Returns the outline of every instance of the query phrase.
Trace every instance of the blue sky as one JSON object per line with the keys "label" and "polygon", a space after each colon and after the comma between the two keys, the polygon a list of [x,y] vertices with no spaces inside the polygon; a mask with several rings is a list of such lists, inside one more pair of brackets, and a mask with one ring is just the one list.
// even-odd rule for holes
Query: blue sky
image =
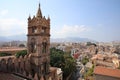
{"label": "blue sky", "polygon": [[1,0],[0,3],[0,36],[9,36],[14,35],[27,34],[27,19],[29,15],[30,14],[32,18],[34,14],[35,16],[38,8],[39,1],[40,3],[43,16],[49,17],[47,16],[49,15],[51,19],[51,37],[54,38],[72,37],[76,37],[87,38],[92,39],[98,41],[107,41],[120,40],[120,0],[39,0],[15,0]]}

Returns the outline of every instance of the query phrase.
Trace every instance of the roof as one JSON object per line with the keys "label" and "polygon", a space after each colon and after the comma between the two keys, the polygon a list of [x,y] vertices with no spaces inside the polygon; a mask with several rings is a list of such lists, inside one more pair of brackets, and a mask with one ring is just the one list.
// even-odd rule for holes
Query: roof
{"label": "roof", "polygon": [[118,69],[114,69],[100,66],[98,66],[94,68],[94,74],[97,74],[107,76],[115,77],[120,78],[120,70]]}
{"label": "roof", "polygon": [[75,59],[79,59],[77,58],[81,55],[79,53],[75,53],[74,55],[73,53],[73,56]]}
{"label": "roof", "polygon": [[4,48],[0,48],[0,52],[9,51],[17,51],[26,50],[26,48],[13,47],[2,47]]}

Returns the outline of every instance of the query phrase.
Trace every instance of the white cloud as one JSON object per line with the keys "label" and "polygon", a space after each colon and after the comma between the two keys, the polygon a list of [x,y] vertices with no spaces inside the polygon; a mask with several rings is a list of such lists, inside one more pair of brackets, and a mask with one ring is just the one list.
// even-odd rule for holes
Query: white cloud
{"label": "white cloud", "polygon": [[75,26],[63,25],[65,26],[61,27],[62,28],[58,30],[52,29],[52,37],[61,37],[59,38],[64,37],[68,37],[77,36],[81,36],[79,35],[83,32],[89,31],[88,27],[84,25],[73,25]]}
{"label": "white cloud", "polygon": [[2,10],[1,12],[0,10],[0,15],[3,16],[7,14],[8,12],[8,10]]}
{"label": "white cloud", "polygon": [[13,19],[9,18],[11,19],[0,19],[0,36],[6,36],[17,35],[21,34],[26,33],[27,27],[26,23],[27,24],[25,21],[22,21],[17,19]]}
{"label": "white cloud", "polygon": [[10,36],[14,35],[25,34],[27,31],[27,23],[28,22],[24,21],[14,18],[2,18],[1,16],[6,16],[8,14],[8,10],[1,10],[0,13],[0,17],[1,17],[0,20],[0,36]]}

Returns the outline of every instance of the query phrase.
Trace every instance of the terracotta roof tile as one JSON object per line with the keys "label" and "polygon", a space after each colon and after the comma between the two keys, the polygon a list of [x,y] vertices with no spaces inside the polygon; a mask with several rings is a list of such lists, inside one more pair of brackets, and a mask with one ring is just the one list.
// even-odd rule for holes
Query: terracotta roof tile
{"label": "terracotta roof tile", "polygon": [[120,78],[120,70],[118,69],[113,69],[100,66],[96,66],[98,67],[95,67],[94,72],[94,74],[104,75],[107,76],[116,77]]}

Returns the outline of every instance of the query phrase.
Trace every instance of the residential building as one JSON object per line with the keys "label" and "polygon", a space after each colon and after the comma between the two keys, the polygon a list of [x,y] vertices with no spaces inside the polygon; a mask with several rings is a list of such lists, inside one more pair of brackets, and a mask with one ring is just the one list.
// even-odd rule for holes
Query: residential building
{"label": "residential building", "polygon": [[96,66],[94,69],[94,79],[97,80],[120,80],[120,70],[116,69],[113,69],[105,67],[100,66]]}

